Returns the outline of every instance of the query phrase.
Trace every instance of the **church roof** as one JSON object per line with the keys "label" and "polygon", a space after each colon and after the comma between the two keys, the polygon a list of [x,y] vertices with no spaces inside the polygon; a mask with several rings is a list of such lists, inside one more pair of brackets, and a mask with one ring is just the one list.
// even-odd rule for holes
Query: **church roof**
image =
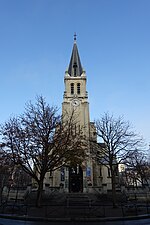
{"label": "church roof", "polygon": [[77,76],[81,76],[81,75],[83,72],[83,70],[80,59],[77,46],[76,41],[76,35],[74,35],[74,43],[72,53],[70,62],[68,70],[68,74],[71,76],[75,77]]}

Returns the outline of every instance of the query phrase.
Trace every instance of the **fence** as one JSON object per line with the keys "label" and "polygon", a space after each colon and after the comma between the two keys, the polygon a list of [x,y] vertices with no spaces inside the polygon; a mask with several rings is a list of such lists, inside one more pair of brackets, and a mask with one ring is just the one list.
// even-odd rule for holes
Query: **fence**
{"label": "fence", "polygon": [[146,214],[150,214],[150,200],[148,194],[138,195],[132,192],[124,202],[118,202],[118,208],[113,208],[111,201],[107,199],[101,197],[93,199],[88,196],[84,195],[72,197],[69,195],[66,196],[62,194],[58,196],[52,197],[46,200],[43,200],[41,207],[39,208],[36,207],[35,204],[32,204],[32,198],[30,202],[22,201],[18,200],[20,199],[9,200],[2,202],[0,206],[0,213],[9,214],[22,215],[38,217],[48,217],[46,218],[54,217],[52,218],[59,217],[102,217],[102,218],[107,217],[117,217],[134,216]]}

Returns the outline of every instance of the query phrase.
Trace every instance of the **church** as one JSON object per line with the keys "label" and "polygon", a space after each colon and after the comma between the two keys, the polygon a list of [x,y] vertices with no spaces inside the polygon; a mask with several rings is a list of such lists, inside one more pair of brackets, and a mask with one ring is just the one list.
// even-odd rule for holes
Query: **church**
{"label": "church", "polygon": [[[82,165],[77,164],[75,168],[70,167],[66,166],[63,167],[58,170],[46,174],[45,180],[44,182],[46,187],[53,188],[59,188],[65,192],[82,192],[84,193],[96,191],[103,192],[107,192],[107,190],[111,189],[111,180],[109,171],[107,167],[101,165],[92,157],[92,153],[90,148],[90,144],[88,144],[87,155],[86,159],[80,164]],[[72,52],[70,62],[67,70],[65,73],[64,80],[65,88],[63,96],[62,111],[62,117],[66,112],[71,113],[72,110],[76,111],[78,116],[78,122],[79,126],[83,128],[83,134],[86,136],[87,140],[91,140],[97,143],[96,129],[93,122],[90,122],[89,104],[88,99],[88,94],[86,85],[87,83],[87,79],[86,74],[82,66],[78,50],[76,39],[76,35],[74,35],[74,40]]]}

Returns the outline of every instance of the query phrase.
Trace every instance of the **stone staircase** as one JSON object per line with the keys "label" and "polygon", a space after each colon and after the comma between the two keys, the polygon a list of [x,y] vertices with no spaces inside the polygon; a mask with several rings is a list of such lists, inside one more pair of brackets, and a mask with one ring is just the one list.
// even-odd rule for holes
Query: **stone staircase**
{"label": "stone staircase", "polygon": [[88,194],[80,193],[68,193],[70,194],[66,194],[66,211],[68,216],[73,217],[78,217],[76,216],[85,217],[89,217],[90,214],[92,209],[92,203],[94,195],[92,196]]}

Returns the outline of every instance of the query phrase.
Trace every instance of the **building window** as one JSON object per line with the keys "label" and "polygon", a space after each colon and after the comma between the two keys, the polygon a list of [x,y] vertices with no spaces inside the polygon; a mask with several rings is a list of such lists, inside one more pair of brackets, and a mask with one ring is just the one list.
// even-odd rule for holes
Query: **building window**
{"label": "building window", "polygon": [[111,176],[110,168],[106,168],[108,169],[108,177],[112,177]]}
{"label": "building window", "polygon": [[50,170],[50,177],[54,176],[53,175],[52,170]]}
{"label": "building window", "polygon": [[77,94],[80,94],[80,83],[77,83]]}
{"label": "building window", "polygon": [[71,83],[71,94],[74,94],[74,83]]}
{"label": "building window", "polygon": [[65,170],[63,166],[61,169],[61,181],[64,181],[65,179]]}
{"label": "building window", "polygon": [[102,176],[102,167],[100,167],[99,174],[101,178]]}

